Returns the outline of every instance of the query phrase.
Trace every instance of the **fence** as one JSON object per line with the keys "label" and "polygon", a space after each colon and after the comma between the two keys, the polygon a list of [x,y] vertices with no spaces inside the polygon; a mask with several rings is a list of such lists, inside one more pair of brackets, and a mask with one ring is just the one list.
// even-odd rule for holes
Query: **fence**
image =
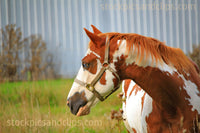
{"label": "fence", "polygon": [[0,27],[2,28],[8,24],[16,24],[17,27],[21,27],[24,38],[33,34],[40,34],[47,44],[48,51],[52,52],[55,58],[57,66],[60,67],[58,73],[66,77],[74,77],[80,66],[81,57],[85,54],[89,40],[83,30],[83,26],[91,30],[90,25],[92,24],[98,27],[103,32],[131,32],[153,37],[165,41],[167,45],[181,48],[186,53],[192,50],[192,44],[200,44],[200,28],[199,24],[200,16],[200,1],[196,0],[0,0]]}

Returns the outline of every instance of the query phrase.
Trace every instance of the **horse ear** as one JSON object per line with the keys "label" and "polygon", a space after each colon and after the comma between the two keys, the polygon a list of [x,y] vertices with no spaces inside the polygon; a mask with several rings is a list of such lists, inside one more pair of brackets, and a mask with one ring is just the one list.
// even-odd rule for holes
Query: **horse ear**
{"label": "horse ear", "polygon": [[93,28],[93,32],[96,34],[98,34],[103,33],[93,25],[90,26]]}
{"label": "horse ear", "polygon": [[85,31],[87,35],[90,39],[96,46],[98,48],[99,48],[104,44],[105,38],[104,40],[101,36],[100,38],[97,34],[91,32],[84,28]]}

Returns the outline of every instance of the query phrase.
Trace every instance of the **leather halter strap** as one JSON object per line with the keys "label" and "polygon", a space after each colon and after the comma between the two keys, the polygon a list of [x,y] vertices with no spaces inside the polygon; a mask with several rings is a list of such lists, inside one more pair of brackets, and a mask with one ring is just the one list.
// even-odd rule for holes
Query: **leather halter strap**
{"label": "leather halter strap", "polygon": [[113,73],[118,80],[119,81],[120,81],[120,77],[118,75],[112,67],[110,67],[109,60],[109,40],[107,36],[106,38],[105,53],[104,60],[104,64],[103,62],[102,67],[101,69],[94,79],[92,80],[90,84],[84,82],[77,79],[77,78],[73,81],[75,82],[82,86],[86,87],[87,89],[93,93],[95,97],[97,97],[100,101],[104,101],[106,99],[121,86],[120,85],[119,83],[115,88],[112,89],[110,93],[109,92],[106,96],[102,96],[98,91],[96,91],[95,87],[96,83],[100,80],[106,70],[108,70]]}

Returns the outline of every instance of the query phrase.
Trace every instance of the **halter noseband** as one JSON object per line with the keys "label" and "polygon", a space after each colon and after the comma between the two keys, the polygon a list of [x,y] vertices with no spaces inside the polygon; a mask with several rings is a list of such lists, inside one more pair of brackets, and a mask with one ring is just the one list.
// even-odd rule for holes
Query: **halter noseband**
{"label": "halter noseband", "polygon": [[86,87],[89,91],[91,91],[94,95],[95,96],[101,101],[104,101],[106,99],[114,92],[119,88],[120,84],[118,84],[115,88],[114,87],[108,95],[104,96],[100,95],[101,94],[97,91],[96,91],[95,87],[96,83],[100,80],[106,70],[109,70],[111,72],[117,77],[118,81],[120,81],[120,79],[118,75],[113,68],[111,68],[108,60],[109,56],[109,40],[107,36],[106,40],[105,51],[104,64],[103,62],[102,67],[100,71],[96,76],[91,82],[90,84],[84,82],[77,79],[77,78],[73,81],[75,82],[82,86]]}

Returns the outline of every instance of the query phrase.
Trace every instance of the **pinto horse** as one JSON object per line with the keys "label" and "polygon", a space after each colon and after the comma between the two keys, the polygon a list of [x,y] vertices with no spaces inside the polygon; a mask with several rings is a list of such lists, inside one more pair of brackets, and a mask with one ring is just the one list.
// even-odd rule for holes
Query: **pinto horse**
{"label": "pinto horse", "polygon": [[[134,82],[131,80],[124,80],[122,83],[122,91],[124,92],[123,99],[126,98],[126,99],[123,103],[122,108],[123,106],[123,115],[124,123],[127,129],[130,133],[139,133],[154,132],[163,132],[163,125],[168,124],[168,130],[164,131],[166,132],[183,132],[180,130],[172,130],[171,127],[170,123],[166,123],[162,118],[162,113],[158,113],[159,110],[157,106],[155,101],[139,86]],[[197,128],[194,124],[194,128],[192,132],[197,132],[195,133],[199,132],[198,125],[200,129],[200,122],[195,124],[197,124]],[[198,122],[198,117],[196,121],[197,122]]]}
{"label": "pinto horse", "polygon": [[[125,123],[127,127],[131,132],[166,133],[191,133],[198,133],[198,123],[200,116],[200,78],[198,74],[198,69],[194,63],[178,48],[172,48],[167,46],[163,43],[156,39],[132,33],[127,34],[123,33],[101,33],[96,27],[92,26],[94,33],[84,29],[90,40],[87,52],[85,56],[82,60],[82,64],[69,93],[67,100],[67,104],[74,115],[80,116],[89,114],[91,107],[99,101],[103,101],[117,89],[124,79],[123,86],[124,96],[126,100],[123,104]],[[131,88],[135,83],[135,87]]]}

